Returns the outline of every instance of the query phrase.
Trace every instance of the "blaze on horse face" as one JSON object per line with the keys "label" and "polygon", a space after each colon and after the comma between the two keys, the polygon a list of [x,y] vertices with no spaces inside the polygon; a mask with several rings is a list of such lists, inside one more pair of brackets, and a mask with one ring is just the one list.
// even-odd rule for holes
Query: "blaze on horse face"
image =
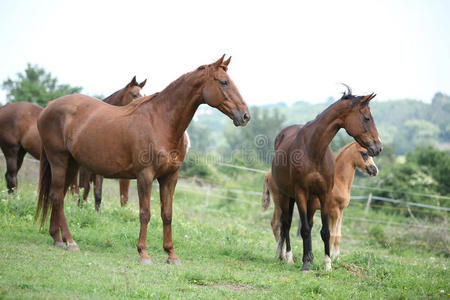
{"label": "blaze on horse face", "polygon": [[200,67],[208,70],[207,76],[209,77],[203,87],[202,92],[203,101],[207,104],[218,109],[232,120],[235,126],[245,126],[250,119],[250,114],[247,106],[234,83],[229,77],[227,73],[228,66],[230,62],[231,57],[224,61],[224,55],[216,62],[210,65]]}
{"label": "blaze on horse face", "polygon": [[349,135],[351,135],[362,147],[366,148],[369,156],[377,156],[382,150],[383,146],[378,134],[377,129],[370,111],[369,104],[370,100],[377,96],[373,93],[366,96],[355,96],[351,95],[351,91],[349,89],[349,94],[344,94],[343,99],[349,99],[352,103],[352,110],[345,118],[344,123],[344,127]]}

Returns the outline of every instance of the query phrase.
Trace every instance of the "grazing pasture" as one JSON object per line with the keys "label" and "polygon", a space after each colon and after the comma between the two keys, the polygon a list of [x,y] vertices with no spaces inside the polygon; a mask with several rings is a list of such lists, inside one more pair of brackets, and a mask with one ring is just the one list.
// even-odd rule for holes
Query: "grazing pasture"
{"label": "grazing pasture", "polygon": [[[207,187],[197,180],[181,178],[175,192],[173,227],[174,242],[179,254],[183,259],[183,266],[166,265],[167,256],[161,247],[163,242],[158,187],[152,190],[151,213],[152,217],[149,224],[148,249],[154,264],[150,266],[140,265],[135,254],[139,228],[138,201],[135,181],[131,182],[130,199],[127,207],[121,208],[118,199],[118,184],[112,180],[104,180],[104,201],[100,213],[95,212],[93,198],[81,207],[77,206],[75,197],[67,195],[65,203],[67,220],[81,251],[71,252],[52,246],[47,224],[41,232],[38,223],[32,222],[36,207],[38,164],[25,159],[17,194],[8,195],[4,178],[0,177],[0,298],[113,299],[136,298],[173,299],[212,299],[217,298],[244,299],[312,299],[317,298],[358,299],[373,298],[401,299],[448,298],[450,291],[449,254],[449,230],[447,212],[427,222],[394,214],[385,214],[383,210],[371,210],[365,215],[364,204],[352,201],[345,213],[341,254],[339,260],[333,263],[333,272],[325,272],[322,261],[324,256],[320,234],[320,216],[316,217],[312,233],[313,250],[316,258],[309,273],[301,273],[301,239],[290,233],[295,265],[288,265],[277,259],[277,248],[270,225],[273,206],[261,213],[260,195],[233,191],[237,188],[257,191],[262,189],[263,174],[245,174],[239,181],[239,187],[225,181],[221,186]],[[0,174],[5,174],[3,157],[0,156]]]}

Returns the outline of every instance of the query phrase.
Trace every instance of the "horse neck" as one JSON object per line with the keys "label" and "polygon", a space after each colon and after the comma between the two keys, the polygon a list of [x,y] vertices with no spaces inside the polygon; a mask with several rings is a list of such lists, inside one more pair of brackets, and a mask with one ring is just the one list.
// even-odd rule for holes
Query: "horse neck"
{"label": "horse neck", "polygon": [[152,100],[148,102],[145,109],[149,114],[149,118],[153,119],[158,118],[159,122],[158,126],[167,128],[166,132],[172,141],[177,142],[183,137],[185,131],[193,118],[198,107],[202,102],[202,96],[201,92],[202,88],[202,79],[195,71],[184,75],[171,84],[161,92]]}
{"label": "horse neck", "polygon": [[344,124],[343,117],[350,109],[349,103],[344,100],[340,100],[329,107],[315,118],[317,119],[304,126],[310,128],[309,133],[307,136],[309,142],[307,147],[312,150],[307,152],[312,159],[318,162],[322,162],[329,145],[336,134],[343,125]]}
{"label": "horse neck", "polygon": [[124,105],[122,103],[122,99],[124,91],[124,89],[123,89],[114,93],[110,96],[104,99],[103,101],[106,103],[110,104],[111,105],[120,106]]}
{"label": "horse neck", "polygon": [[339,184],[345,187],[349,193],[353,182],[356,167],[356,163],[354,158],[354,154],[352,150],[352,146],[343,150],[338,155],[336,159],[335,170],[336,170],[335,177],[335,185]]}

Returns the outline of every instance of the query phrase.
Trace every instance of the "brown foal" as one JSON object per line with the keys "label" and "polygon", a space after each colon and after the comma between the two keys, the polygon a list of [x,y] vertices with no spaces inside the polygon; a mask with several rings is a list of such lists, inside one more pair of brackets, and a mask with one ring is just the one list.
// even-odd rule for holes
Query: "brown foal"
{"label": "brown foal", "polygon": [[312,121],[303,126],[297,125],[290,126],[282,130],[275,139],[275,155],[272,165],[272,176],[273,182],[279,192],[280,213],[279,217],[280,223],[278,246],[278,255],[282,260],[284,243],[286,242],[286,256],[292,256],[289,235],[291,225],[294,203],[297,203],[302,225],[301,234],[303,241],[303,262],[302,271],[309,271],[313,258],[311,239],[311,229],[313,225],[314,207],[314,198],[318,198],[320,203],[322,224],[321,234],[325,250],[325,262],[326,270],[331,270],[329,220],[332,191],[334,181],[335,163],[329,144],[340,128],[344,128],[359,144],[365,148],[370,156],[378,155],[382,149],[382,144],[378,137],[378,133],[369,108],[369,101],[376,95],[358,96],[352,95],[350,88],[341,99],[331,105]]}
{"label": "brown foal", "polygon": [[[75,250],[79,249],[72,237],[67,224],[64,212],[64,198],[68,185],[80,166],[85,167],[95,173],[108,178],[120,178],[137,179],[139,202],[139,217],[141,225],[137,246],[140,264],[152,264],[146,245],[147,227],[150,217],[150,197],[153,180],[157,179],[160,187],[161,209],[161,216],[163,224],[163,248],[168,254],[168,263],[180,265],[180,261],[174,250],[172,239],[172,207],[173,195],[177,181],[179,168],[185,156],[184,133],[200,104],[205,103],[220,110],[232,120],[235,126],[245,126],[250,118],[248,109],[233,81],[228,77],[227,70],[230,59],[226,60],[222,57],[213,64],[201,66],[194,71],[181,76],[160,93],[138,99],[125,106],[113,106],[83,95],[72,95],[59,98],[51,102],[38,118],[38,127],[42,142],[39,195],[36,218],[42,210],[41,226],[45,221],[48,210],[52,206],[49,231],[56,246],[63,246],[66,241],[68,250]],[[91,155],[99,152],[102,155]]]}
{"label": "brown foal", "polygon": [[[340,242],[343,211],[348,205],[350,201],[350,191],[353,181],[356,167],[371,176],[377,176],[378,170],[372,158],[368,154],[366,149],[360,146],[356,141],[342,148],[338,154],[335,161],[335,170],[334,183],[330,200],[329,209],[330,246],[331,258],[336,260],[340,252]],[[280,193],[277,188],[273,183],[271,170],[265,174],[262,202],[263,211],[267,209],[270,203],[270,195],[272,195],[274,206],[274,212],[271,223],[276,242],[280,240],[280,230],[281,226],[280,219],[281,214],[280,199]],[[294,264],[292,255],[286,255],[286,249],[283,247],[281,258],[290,264]],[[316,196],[312,205],[312,210],[320,209],[320,201]],[[301,221],[299,221],[298,235],[301,235]]]}
{"label": "brown foal", "polygon": [[[125,106],[135,99],[141,97],[140,91],[146,83],[147,79],[140,83],[136,82],[136,76],[134,76],[130,82],[122,89],[117,91],[102,101],[106,103],[117,106]],[[94,186],[95,209],[99,210],[102,198],[102,189],[103,177],[99,175],[96,175],[83,167],[79,167],[79,186],[84,189],[83,192],[83,200],[86,201],[90,190],[90,183],[93,182]],[[130,180],[128,179],[120,179],[120,202],[123,207],[128,201],[128,191]]]}

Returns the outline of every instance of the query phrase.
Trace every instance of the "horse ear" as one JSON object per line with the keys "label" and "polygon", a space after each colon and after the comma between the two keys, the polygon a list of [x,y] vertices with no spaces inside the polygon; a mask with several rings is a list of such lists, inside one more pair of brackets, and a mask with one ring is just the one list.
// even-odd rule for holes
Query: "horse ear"
{"label": "horse ear", "polygon": [[130,82],[130,83],[127,84],[126,88],[132,87],[136,85],[137,85],[136,78],[136,76],[134,76]]}
{"label": "horse ear", "polygon": [[226,66],[226,68],[229,64],[231,60],[231,55],[227,60],[223,61],[222,65]]}
{"label": "horse ear", "polygon": [[138,84],[140,88],[143,88],[147,81],[147,79],[144,80],[144,81],[139,84]]}
{"label": "horse ear", "polygon": [[372,94],[362,97],[364,98],[360,101],[360,105],[368,105],[371,100],[377,95],[373,93]]}
{"label": "horse ear", "polygon": [[225,55],[225,53],[221,58],[214,63],[214,66],[218,68],[219,67],[222,65]]}

